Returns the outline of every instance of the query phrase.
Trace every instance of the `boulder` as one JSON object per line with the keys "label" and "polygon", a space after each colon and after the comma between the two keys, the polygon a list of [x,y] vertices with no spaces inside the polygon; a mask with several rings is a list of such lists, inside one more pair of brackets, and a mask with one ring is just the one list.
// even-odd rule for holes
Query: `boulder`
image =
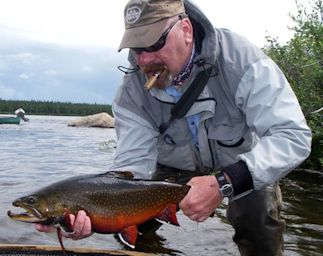
{"label": "boulder", "polygon": [[100,113],[83,117],[78,118],[73,120],[68,123],[68,126],[81,127],[93,127],[110,128],[114,128],[114,118],[112,117],[107,113],[105,112],[101,112],[103,113]]}

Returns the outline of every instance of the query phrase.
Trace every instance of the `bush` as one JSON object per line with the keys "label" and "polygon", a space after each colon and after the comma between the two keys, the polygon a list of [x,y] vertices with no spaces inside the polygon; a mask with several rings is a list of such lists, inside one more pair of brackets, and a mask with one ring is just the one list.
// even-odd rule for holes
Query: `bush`
{"label": "bush", "polygon": [[323,10],[322,0],[316,0],[311,2],[310,12],[302,5],[297,2],[297,15],[290,15],[295,24],[291,29],[294,31],[294,37],[284,45],[279,44],[277,38],[269,36],[266,37],[268,45],[264,46],[264,51],[278,64],[285,74],[299,100],[301,107],[313,134],[312,148],[312,152],[309,158],[303,163],[303,167],[310,168],[317,170],[322,170],[323,160],[322,150],[323,146],[323,135],[322,126],[323,122],[322,115],[323,99],[322,95],[323,83],[323,16],[322,18]]}

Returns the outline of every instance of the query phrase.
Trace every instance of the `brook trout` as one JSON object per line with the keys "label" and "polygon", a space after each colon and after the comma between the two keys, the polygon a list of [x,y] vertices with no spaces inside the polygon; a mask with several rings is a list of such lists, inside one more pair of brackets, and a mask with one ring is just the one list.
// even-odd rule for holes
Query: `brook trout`
{"label": "brook trout", "polygon": [[31,223],[39,223],[49,225],[58,225],[57,232],[62,249],[65,250],[62,241],[61,227],[66,232],[73,232],[69,214],[76,215],[79,210],[84,210],[91,219],[92,227],[92,231],[105,234],[112,233],[117,233],[122,241],[127,245],[134,249],[138,233],[137,226],[148,220],[155,218],[174,225],[179,225],[176,216],[176,204],[180,202],[187,193],[190,187],[166,182],[139,180],[134,180],[132,172],[107,172],[107,173],[92,175],[85,175],[69,178],[45,187],[29,195],[19,198],[12,203],[14,206],[24,208],[27,212],[15,214],[8,210],[8,216],[13,219],[20,221]]}

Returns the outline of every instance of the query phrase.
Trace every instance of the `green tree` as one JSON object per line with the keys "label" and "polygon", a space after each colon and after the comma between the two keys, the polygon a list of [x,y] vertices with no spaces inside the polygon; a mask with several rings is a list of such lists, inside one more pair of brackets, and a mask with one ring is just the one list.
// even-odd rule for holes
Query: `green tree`
{"label": "green tree", "polygon": [[322,170],[323,160],[322,150],[323,144],[323,132],[322,128],[323,120],[322,115],[323,99],[322,95],[323,83],[323,10],[322,0],[314,0],[310,2],[310,11],[297,1],[297,11],[296,15],[290,15],[295,25],[290,29],[294,32],[294,36],[290,41],[283,45],[278,42],[278,38],[270,36],[266,37],[268,45],[264,48],[265,52],[278,64],[285,74],[298,98],[303,111],[313,134],[312,149],[311,155],[304,164],[304,167]]}
{"label": "green tree", "polygon": [[112,116],[112,110],[111,105],[99,104],[72,103],[56,102],[32,101],[16,100],[18,101],[12,100],[4,100],[0,98],[0,113],[11,114],[18,108],[23,108],[26,112],[27,115],[35,114],[48,115],[69,115],[82,116],[94,114],[101,112],[106,112]]}

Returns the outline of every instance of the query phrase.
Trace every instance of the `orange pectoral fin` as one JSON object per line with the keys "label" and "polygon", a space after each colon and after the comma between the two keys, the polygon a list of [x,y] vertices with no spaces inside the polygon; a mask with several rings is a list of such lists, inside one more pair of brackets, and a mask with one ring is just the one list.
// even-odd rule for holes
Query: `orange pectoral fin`
{"label": "orange pectoral fin", "polygon": [[71,222],[70,213],[67,209],[64,214],[64,216],[59,223],[65,232],[72,233],[73,233],[73,227]]}
{"label": "orange pectoral fin", "polygon": [[123,230],[119,233],[118,234],[119,237],[122,242],[134,250],[136,242],[138,233],[137,228],[137,226],[130,226]]}
{"label": "orange pectoral fin", "polygon": [[59,227],[57,227],[57,236],[60,244],[61,246],[62,251],[63,249],[63,253],[65,256],[65,251],[66,251],[63,244],[62,237],[61,228]]}
{"label": "orange pectoral fin", "polygon": [[179,226],[179,224],[177,220],[176,213],[177,209],[176,204],[169,204],[157,217],[157,219],[170,224],[174,225]]}

